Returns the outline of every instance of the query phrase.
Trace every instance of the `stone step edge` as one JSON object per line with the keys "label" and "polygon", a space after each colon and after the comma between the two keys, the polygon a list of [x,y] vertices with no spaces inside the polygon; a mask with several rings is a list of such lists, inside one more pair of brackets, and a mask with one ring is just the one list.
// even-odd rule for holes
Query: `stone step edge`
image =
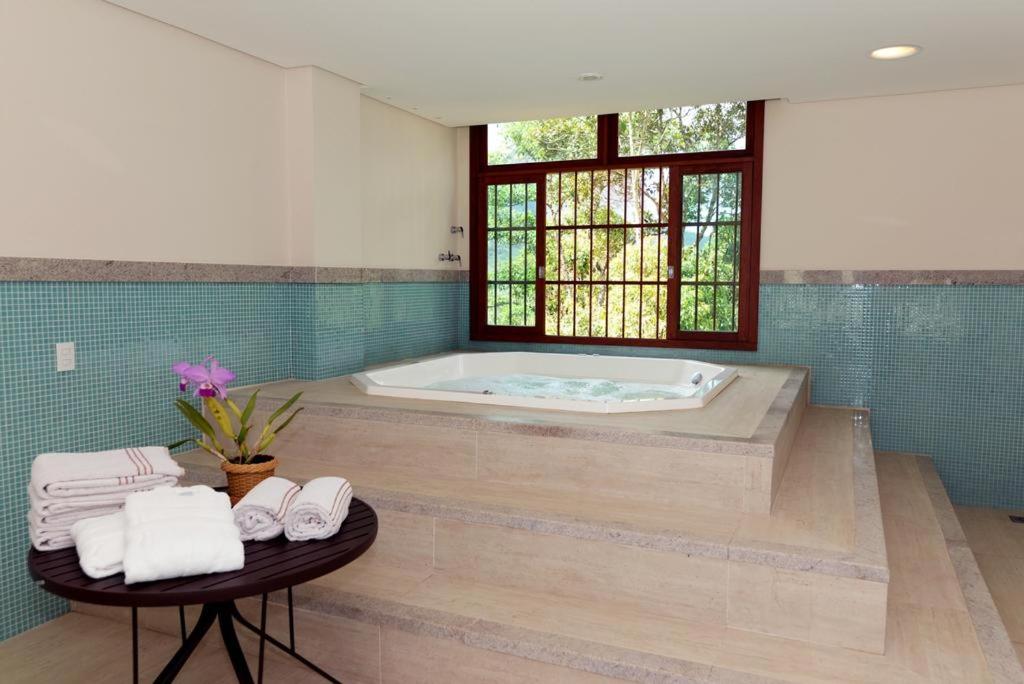
{"label": "stone step edge", "polygon": [[1007,684],[1024,682],[1024,669],[1011,640],[964,533],[946,490],[930,457],[916,454],[895,454],[880,451],[879,456],[912,456],[918,468],[946,542],[947,551],[959,583],[981,650],[996,684]]}
{"label": "stone step edge", "polygon": [[[441,610],[410,605],[397,601],[337,590],[310,583],[293,590],[295,608],[322,615],[333,616],[400,630],[417,635],[454,640],[471,647],[628,681],[674,684],[714,683],[725,684],[781,684],[782,680],[716,666],[507,624],[487,619],[469,617]],[[269,597],[273,603],[286,603],[285,595],[281,593]]]}
{"label": "stone step edge", "polygon": [[[889,568],[884,556],[841,552],[777,544],[737,545],[630,528],[622,523],[611,524],[547,515],[528,515],[521,509],[362,486],[357,486],[355,495],[376,509],[454,520],[465,523],[489,525],[592,541],[609,542],[653,550],[761,565],[782,569],[886,583],[889,579]],[[223,474],[218,468],[189,464],[186,479],[191,483],[218,486],[223,485]],[[879,537],[884,550],[884,536]],[[874,485],[877,503],[877,481]]]}

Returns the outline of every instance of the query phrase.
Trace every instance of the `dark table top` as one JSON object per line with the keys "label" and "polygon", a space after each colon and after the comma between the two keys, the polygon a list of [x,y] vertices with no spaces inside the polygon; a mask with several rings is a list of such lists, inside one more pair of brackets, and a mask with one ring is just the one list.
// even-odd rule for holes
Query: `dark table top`
{"label": "dark table top", "polygon": [[371,546],[377,534],[378,523],[375,511],[361,500],[352,498],[348,516],[337,534],[325,540],[290,542],[282,536],[268,542],[245,542],[245,567],[236,571],[125,585],[123,573],[96,581],[81,572],[76,548],[44,552],[29,550],[28,565],[31,576],[47,591],[67,599],[103,605],[146,607],[184,605],[223,602],[279,590],[318,578],[354,561]]}

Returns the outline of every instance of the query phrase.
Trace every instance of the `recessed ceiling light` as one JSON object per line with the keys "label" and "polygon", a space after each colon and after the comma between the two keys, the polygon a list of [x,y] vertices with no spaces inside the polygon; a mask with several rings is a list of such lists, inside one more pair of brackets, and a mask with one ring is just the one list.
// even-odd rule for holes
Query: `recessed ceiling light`
{"label": "recessed ceiling light", "polygon": [[879,60],[895,60],[910,57],[918,54],[921,50],[920,46],[910,45],[896,45],[892,46],[887,46],[878,48],[870,52],[870,57]]}
{"label": "recessed ceiling light", "polygon": [[584,82],[593,82],[602,80],[605,77],[599,73],[590,72],[586,72],[578,75],[578,80]]}

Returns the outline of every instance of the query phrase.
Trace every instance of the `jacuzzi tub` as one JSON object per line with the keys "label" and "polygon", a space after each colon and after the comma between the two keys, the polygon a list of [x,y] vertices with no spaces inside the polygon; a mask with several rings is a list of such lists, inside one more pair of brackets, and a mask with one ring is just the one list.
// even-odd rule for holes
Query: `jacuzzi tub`
{"label": "jacuzzi tub", "polygon": [[521,352],[460,353],[392,366],[353,375],[351,381],[366,394],[429,400],[452,401],[583,412],[614,413],[701,408],[706,405],[737,376],[735,368],[687,360]]}

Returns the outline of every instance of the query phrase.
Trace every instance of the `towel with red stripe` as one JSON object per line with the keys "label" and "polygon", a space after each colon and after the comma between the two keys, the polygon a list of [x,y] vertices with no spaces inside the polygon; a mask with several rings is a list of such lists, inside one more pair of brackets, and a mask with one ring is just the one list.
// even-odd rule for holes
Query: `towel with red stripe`
{"label": "towel with red stripe", "polygon": [[29,488],[30,510],[28,514],[31,540],[36,549],[46,551],[74,546],[69,529],[78,520],[115,513],[123,508],[125,497],[132,492],[176,485],[184,470],[173,460],[165,447],[134,447],[125,449],[86,453],[48,453],[37,456],[33,461]]}
{"label": "towel with red stripe", "polygon": [[307,482],[293,500],[285,515],[285,536],[292,541],[297,541],[328,538],[338,532],[347,515],[353,494],[352,486],[346,479],[339,477],[320,477]]}
{"label": "towel with red stripe", "polygon": [[241,499],[233,508],[234,520],[240,531],[242,540],[266,541],[275,538],[283,532],[286,514],[293,500],[300,492],[300,486],[285,478],[273,476],[260,482]]}

